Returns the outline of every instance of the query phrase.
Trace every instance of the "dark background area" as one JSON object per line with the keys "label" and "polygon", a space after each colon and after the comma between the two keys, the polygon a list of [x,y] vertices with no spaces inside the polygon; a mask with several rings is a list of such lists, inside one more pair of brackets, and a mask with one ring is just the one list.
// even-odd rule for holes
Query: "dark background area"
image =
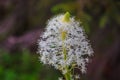
{"label": "dark background area", "polygon": [[62,75],[59,72],[50,67],[46,66],[44,66],[40,63],[38,58],[39,56],[40,55],[36,54],[37,50],[37,42],[39,38],[39,37],[44,30],[46,25],[47,20],[53,16],[58,14],[60,13],[64,13],[67,11],[71,13],[71,15],[76,16],[76,19],[81,21],[84,28],[94,50],[94,55],[92,58],[92,62],[88,64],[88,70],[86,76],[83,76],[82,80],[120,80],[120,1],[118,0],[0,0],[0,80],[57,80],[57,77]]}

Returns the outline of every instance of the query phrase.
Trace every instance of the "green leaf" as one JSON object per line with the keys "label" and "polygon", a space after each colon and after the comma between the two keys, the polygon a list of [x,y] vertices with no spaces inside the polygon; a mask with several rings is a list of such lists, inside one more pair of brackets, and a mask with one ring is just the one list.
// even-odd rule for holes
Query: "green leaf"
{"label": "green leaf", "polygon": [[91,15],[87,14],[88,13],[83,13],[80,18],[80,22],[83,22],[81,24],[83,25],[83,29],[84,28],[86,33],[89,34],[90,34],[90,24],[92,20],[92,19]]}
{"label": "green leaf", "polygon": [[12,70],[6,70],[5,75],[5,80],[16,80],[16,73]]}
{"label": "green leaf", "polygon": [[52,7],[51,10],[54,14],[55,13],[67,12],[67,11],[71,13],[75,12],[77,8],[77,6],[75,2],[67,2],[69,3],[64,3],[58,4]]}
{"label": "green leaf", "polygon": [[103,15],[100,19],[99,24],[100,28],[104,28],[107,23],[108,19],[108,16],[107,15]]}

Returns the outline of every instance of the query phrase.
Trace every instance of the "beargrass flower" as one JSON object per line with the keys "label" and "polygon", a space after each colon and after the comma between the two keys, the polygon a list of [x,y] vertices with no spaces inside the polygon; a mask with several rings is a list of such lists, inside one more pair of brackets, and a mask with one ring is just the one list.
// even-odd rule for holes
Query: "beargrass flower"
{"label": "beargrass flower", "polygon": [[[73,72],[73,69],[76,68],[80,69],[81,73],[85,73],[86,71],[86,65],[89,61],[89,57],[93,54],[93,51],[90,44],[88,39],[86,39],[86,36],[81,24],[72,17],[71,17],[69,13],[67,12],[66,14],[62,14],[54,17],[49,20],[45,31],[41,37],[41,39],[39,41],[39,47],[38,51],[40,55],[40,61],[45,64],[48,64],[53,66],[57,69],[61,71],[64,76],[65,79],[68,80],[74,80],[76,78],[80,78],[79,75],[75,75]],[[61,77],[60,80],[62,79]]]}

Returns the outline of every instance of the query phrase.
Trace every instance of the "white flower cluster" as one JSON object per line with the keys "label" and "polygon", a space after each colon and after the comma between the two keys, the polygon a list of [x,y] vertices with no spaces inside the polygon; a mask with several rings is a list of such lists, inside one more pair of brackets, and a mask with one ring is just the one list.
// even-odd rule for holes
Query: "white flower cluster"
{"label": "white flower cluster", "polygon": [[[49,64],[53,66],[57,69],[62,70],[63,75],[64,74],[66,73],[65,66],[73,66],[73,65],[81,70],[82,73],[85,73],[86,71],[86,62],[87,64],[89,60],[88,59],[93,53],[93,51],[90,45],[88,40],[86,38],[84,31],[79,22],[75,21],[74,17],[71,17],[69,21],[67,22],[65,22],[61,19],[65,16],[63,14],[61,15],[56,16],[49,20],[45,31],[41,37],[41,39],[39,41],[39,49],[38,49],[40,56],[40,60],[45,64]],[[67,54],[64,54],[64,50],[65,52]],[[65,50],[63,48],[64,46]]]}

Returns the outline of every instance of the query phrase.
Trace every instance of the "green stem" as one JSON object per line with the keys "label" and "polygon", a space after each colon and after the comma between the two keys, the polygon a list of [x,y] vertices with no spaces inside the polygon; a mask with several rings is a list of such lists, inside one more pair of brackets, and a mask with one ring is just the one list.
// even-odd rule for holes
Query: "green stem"
{"label": "green stem", "polygon": [[[65,80],[71,80],[71,73],[67,65],[65,67],[66,72],[67,71],[65,75],[63,76],[65,76]],[[67,52],[65,47],[63,43],[63,50],[64,58],[65,62],[67,58]]]}
{"label": "green stem", "polygon": [[[67,71],[67,73],[65,75],[65,79],[67,80],[71,80],[71,76],[69,75],[71,75],[69,71]],[[68,70],[68,69],[67,68],[67,70]]]}
{"label": "green stem", "polygon": [[[65,46],[64,41],[66,37],[66,32],[62,32],[61,39],[62,37],[62,46],[64,58],[65,63],[66,62],[67,56],[67,51]],[[68,72],[66,72],[64,76],[65,76],[65,80],[71,80],[71,71],[70,71],[68,66],[67,65],[63,68]]]}

